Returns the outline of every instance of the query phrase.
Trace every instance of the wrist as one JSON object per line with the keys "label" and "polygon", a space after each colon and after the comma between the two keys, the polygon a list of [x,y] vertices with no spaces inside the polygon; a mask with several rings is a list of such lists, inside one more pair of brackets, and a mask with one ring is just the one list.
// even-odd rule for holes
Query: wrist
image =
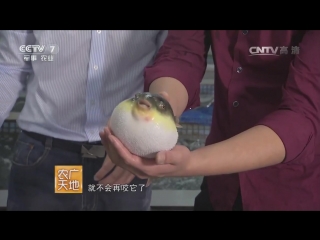
{"label": "wrist", "polygon": [[168,95],[169,99],[167,99],[169,102],[172,108],[175,115],[175,116],[179,116],[182,114],[186,107],[188,102],[188,93],[186,89],[182,83],[176,79],[175,78],[167,77],[162,77],[153,81],[149,88],[149,92],[158,94],[162,92],[166,92]]}
{"label": "wrist", "polygon": [[215,157],[219,155],[219,151],[215,143],[204,147],[199,148],[195,150],[191,151],[190,156],[187,173],[192,175],[193,176],[209,176],[222,174],[221,169],[219,165],[222,162],[216,160],[220,159],[221,161],[221,157],[219,158]]}
{"label": "wrist", "polygon": [[199,176],[203,176],[202,175],[199,171],[198,166],[199,168],[199,160],[197,155],[198,155],[196,151],[191,151],[189,154],[189,155],[186,162],[187,162],[184,172],[185,177]]}

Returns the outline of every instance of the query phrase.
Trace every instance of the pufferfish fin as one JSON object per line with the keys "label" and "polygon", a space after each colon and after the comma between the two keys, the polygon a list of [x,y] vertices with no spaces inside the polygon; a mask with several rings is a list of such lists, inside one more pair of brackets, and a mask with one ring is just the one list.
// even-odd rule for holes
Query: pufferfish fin
{"label": "pufferfish fin", "polygon": [[175,123],[177,128],[183,128],[179,123],[179,117],[176,117],[175,115]]}

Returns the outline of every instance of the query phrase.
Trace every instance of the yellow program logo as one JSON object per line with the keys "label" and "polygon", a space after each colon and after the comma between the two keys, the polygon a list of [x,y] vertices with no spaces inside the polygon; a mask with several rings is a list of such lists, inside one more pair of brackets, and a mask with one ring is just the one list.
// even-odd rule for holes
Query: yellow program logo
{"label": "yellow program logo", "polygon": [[82,166],[76,166],[78,165],[74,166],[55,166],[55,193],[83,193],[83,170]]}

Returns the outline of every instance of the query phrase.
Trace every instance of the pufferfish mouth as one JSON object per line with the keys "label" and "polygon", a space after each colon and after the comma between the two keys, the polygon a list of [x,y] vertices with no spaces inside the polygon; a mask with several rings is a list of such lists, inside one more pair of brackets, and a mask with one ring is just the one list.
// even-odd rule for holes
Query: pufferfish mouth
{"label": "pufferfish mouth", "polygon": [[149,110],[151,107],[151,103],[148,101],[144,99],[140,99],[139,101],[138,99],[137,105],[139,109],[144,110]]}

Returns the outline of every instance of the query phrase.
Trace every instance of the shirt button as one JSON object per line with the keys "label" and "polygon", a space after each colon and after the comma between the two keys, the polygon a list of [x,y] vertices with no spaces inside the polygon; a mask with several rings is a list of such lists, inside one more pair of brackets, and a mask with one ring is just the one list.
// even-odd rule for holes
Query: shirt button
{"label": "shirt button", "polygon": [[238,107],[239,106],[239,102],[238,101],[234,101],[233,103],[233,107]]}
{"label": "shirt button", "polygon": [[242,30],[243,35],[247,35],[248,34],[248,30]]}
{"label": "shirt button", "polygon": [[98,68],[97,64],[96,66],[95,64],[94,69],[97,70]]}
{"label": "shirt button", "polygon": [[238,67],[237,69],[237,73],[241,73],[243,69],[241,68],[243,67]]}
{"label": "shirt button", "polygon": [[97,30],[97,33],[100,34],[101,32],[101,30]]}

